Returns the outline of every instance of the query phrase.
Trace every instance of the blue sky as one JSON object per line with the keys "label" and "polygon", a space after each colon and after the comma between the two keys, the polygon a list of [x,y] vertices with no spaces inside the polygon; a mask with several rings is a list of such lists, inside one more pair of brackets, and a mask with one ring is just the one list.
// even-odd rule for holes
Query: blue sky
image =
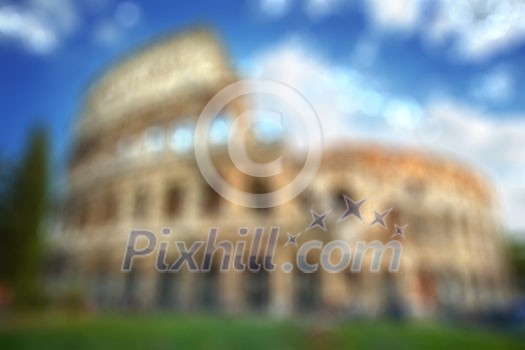
{"label": "blue sky", "polygon": [[525,229],[525,221],[520,214],[525,208],[525,161],[524,157],[525,117],[525,5],[515,1],[341,0],[133,1],[87,0],[0,0],[0,112],[3,118],[0,133],[0,155],[16,158],[23,146],[29,129],[38,123],[47,126],[52,134],[54,161],[58,169],[64,164],[71,130],[87,86],[113,62],[131,50],[163,34],[201,23],[215,28],[226,46],[233,63],[243,75],[281,78],[301,91],[310,99],[326,123],[323,127],[332,140],[351,137],[423,146],[471,162],[495,182],[500,192],[508,226],[514,229]]}

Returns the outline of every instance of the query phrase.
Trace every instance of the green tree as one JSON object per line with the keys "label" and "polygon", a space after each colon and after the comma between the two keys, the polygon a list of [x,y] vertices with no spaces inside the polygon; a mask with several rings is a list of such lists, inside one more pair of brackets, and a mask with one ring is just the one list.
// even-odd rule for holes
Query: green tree
{"label": "green tree", "polygon": [[47,208],[48,192],[48,142],[45,130],[40,128],[34,130],[30,136],[27,148],[23,154],[19,164],[15,167],[8,169],[0,166],[0,175],[1,179],[0,194],[0,281],[12,291],[14,299],[15,306],[23,308],[34,306],[42,294],[41,282],[42,262],[42,225]]}
{"label": "green tree", "polygon": [[515,276],[517,284],[517,286],[521,292],[525,292],[525,244],[523,241],[515,240],[511,240],[507,245],[507,255]]}

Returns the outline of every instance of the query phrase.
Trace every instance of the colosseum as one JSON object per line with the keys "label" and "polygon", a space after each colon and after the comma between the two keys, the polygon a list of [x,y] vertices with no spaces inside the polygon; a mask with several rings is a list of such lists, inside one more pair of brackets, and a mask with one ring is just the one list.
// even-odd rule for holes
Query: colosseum
{"label": "colosseum", "polygon": [[[221,198],[204,180],[195,159],[193,148],[194,128],[202,109],[218,91],[239,79],[216,36],[206,29],[196,29],[165,38],[138,50],[113,66],[91,86],[75,129],[68,171],[68,185],[60,231],[52,243],[55,254],[62,262],[51,285],[56,296],[75,288],[80,289],[88,304],[100,310],[128,310],[237,313],[256,312],[283,315],[323,312],[369,317],[396,314],[416,318],[432,318],[482,312],[505,306],[510,299],[509,275],[502,252],[497,211],[490,186],[475,172],[454,161],[410,150],[393,150],[380,145],[351,142],[324,150],[322,163],[314,180],[299,196],[278,207],[263,209],[243,207]],[[220,271],[214,266],[209,272],[191,273],[182,269],[176,273],[161,273],[155,269],[155,255],[135,259],[132,271],[123,272],[121,268],[131,229],[142,229],[153,232],[160,240],[165,227],[172,229],[170,239],[190,243],[204,239],[211,227],[218,227],[220,240],[240,241],[239,229],[280,227],[274,271]],[[298,240],[347,241],[400,241],[404,247],[399,272],[389,272],[387,259],[378,271],[371,271],[369,258],[359,273],[349,271],[304,273],[296,269],[285,271],[280,268],[281,263],[294,260],[298,248],[287,241],[287,233],[301,233]],[[230,161],[224,143],[209,141],[214,163],[225,180],[250,193],[264,193],[283,187],[301,168],[302,157],[288,157],[282,174],[262,179],[244,174]],[[265,159],[284,149],[282,142],[262,143],[249,139],[249,151],[254,158]],[[216,122],[230,120],[245,110],[250,103],[247,96],[229,103]],[[353,217],[337,222],[345,207],[344,194],[355,201],[366,199],[361,208],[362,220]],[[325,231],[319,228],[307,229],[312,220],[311,210],[320,213],[328,212]],[[373,225],[374,211],[387,213],[385,226]],[[405,237],[392,237],[395,226],[406,225]],[[171,248],[165,261],[174,261],[178,253]],[[213,259],[220,262],[226,249],[218,249]],[[313,250],[308,261],[320,261]]]}

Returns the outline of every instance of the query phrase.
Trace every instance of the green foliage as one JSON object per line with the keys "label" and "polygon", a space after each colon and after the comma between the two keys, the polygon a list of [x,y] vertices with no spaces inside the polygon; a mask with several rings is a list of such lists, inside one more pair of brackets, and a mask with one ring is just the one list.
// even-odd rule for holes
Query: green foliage
{"label": "green foliage", "polygon": [[17,166],[9,167],[1,167],[0,175],[2,182],[0,186],[0,246],[0,282],[9,287],[13,292],[15,305],[19,307],[30,307],[41,298],[41,290],[40,280],[42,256],[41,231],[42,222],[47,209],[48,165],[48,142],[45,131],[41,129],[37,129],[31,134],[28,145]]}
{"label": "green foliage", "polygon": [[523,290],[525,289],[525,243],[517,241],[512,241],[507,244],[507,257],[510,263],[514,273],[517,279],[518,287]]}
{"label": "green foliage", "polygon": [[325,350],[352,349],[523,349],[523,334],[504,333],[488,329],[477,329],[428,324],[392,323],[381,321],[359,321],[344,323],[327,322],[323,319],[313,320],[304,319],[300,321],[267,319],[261,318],[227,318],[199,316],[175,316],[123,317],[117,316],[73,318],[55,315],[17,322],[0,329],[0,349],[39,349],[43,347],[54,349],[203,349],[321,349]]}

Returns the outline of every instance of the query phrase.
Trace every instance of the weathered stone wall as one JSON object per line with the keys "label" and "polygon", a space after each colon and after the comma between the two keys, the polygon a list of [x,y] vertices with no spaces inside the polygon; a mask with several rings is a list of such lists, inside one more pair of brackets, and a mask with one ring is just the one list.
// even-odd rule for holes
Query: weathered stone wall
{"label": "weathered stone wall", "polygon": [[[129,231],[137,227],[153,231],[161,239],[161,228],[172,227],[173,239],[190,241],[204,238],[211,226],[221,227],[220,238],[238,240],[240,227],[273,226],[282,228],[276,262],[294,261],[295,247],[284,247],[286,232],[304,232],[300,239],[386,241],[391,239],[393,224],[408,224],[401,270],[396,274],[370,272],[333,274],[323,271],[307,276],[296,271],[287,275],[278,267],[276,272],[259,275],[257,281],[268,297],[264,309],[278,315],[317,309],[374,316],[385,313],[394,305],[412,317],[433,317],[441,313],[459,313],[499,307],[509,300],[510,287],[500,245],[497,215],[492,205],[491,191],[482,178],[457,163],[410,151],[388,151],[376,145],[349,144],[326,153],[317,178],[302,195],[278,208],[263,210],[246,209],[227,202],[212,191],[200,174],[191,151],[178,151],[170,146],[172,134],[180,128],[193,128],[199,112],[214,93],[235,79],[220,45],[206,31],[196,31],[160,42],[138,53],[111,70],[94,85],[80,121],[69,174],[69,189],[64,211],[63,229],[53,245],[70,258],[64,279],[77,275],[93,304],[99,307],[172,308],[191,310],[212,305],[226,312],[241,312],[255,307],[248,287],[254,277],[248,273],[192,274],[183,271],[175,274],[161,274],[154,269],[155,256],[137,261],[135,273],[123,274],[120,269]],[[369,198],[363,208],[364,221],[349,220],[336,225],[335,220],[342,209],[342,192],[356,199]],[[320,212],[333,209],[327,232],[304,231],[310,221],[310,208]],[[240,188],[250,188],[251,180],[225,161],[220,163],[221,172],[229,182]],[[372,210],[383,210],[395,208],[386,230],[366,226],[372,219]],[[300,166],[291,161],[287,172],[270,180],[269,189],[287,183]],[[217,292],[217,301],[204,293],[211,288]],[[242,111],[242,106],[233,106],[232,116]],[[158,134],[150,140],[151,133]]]}

